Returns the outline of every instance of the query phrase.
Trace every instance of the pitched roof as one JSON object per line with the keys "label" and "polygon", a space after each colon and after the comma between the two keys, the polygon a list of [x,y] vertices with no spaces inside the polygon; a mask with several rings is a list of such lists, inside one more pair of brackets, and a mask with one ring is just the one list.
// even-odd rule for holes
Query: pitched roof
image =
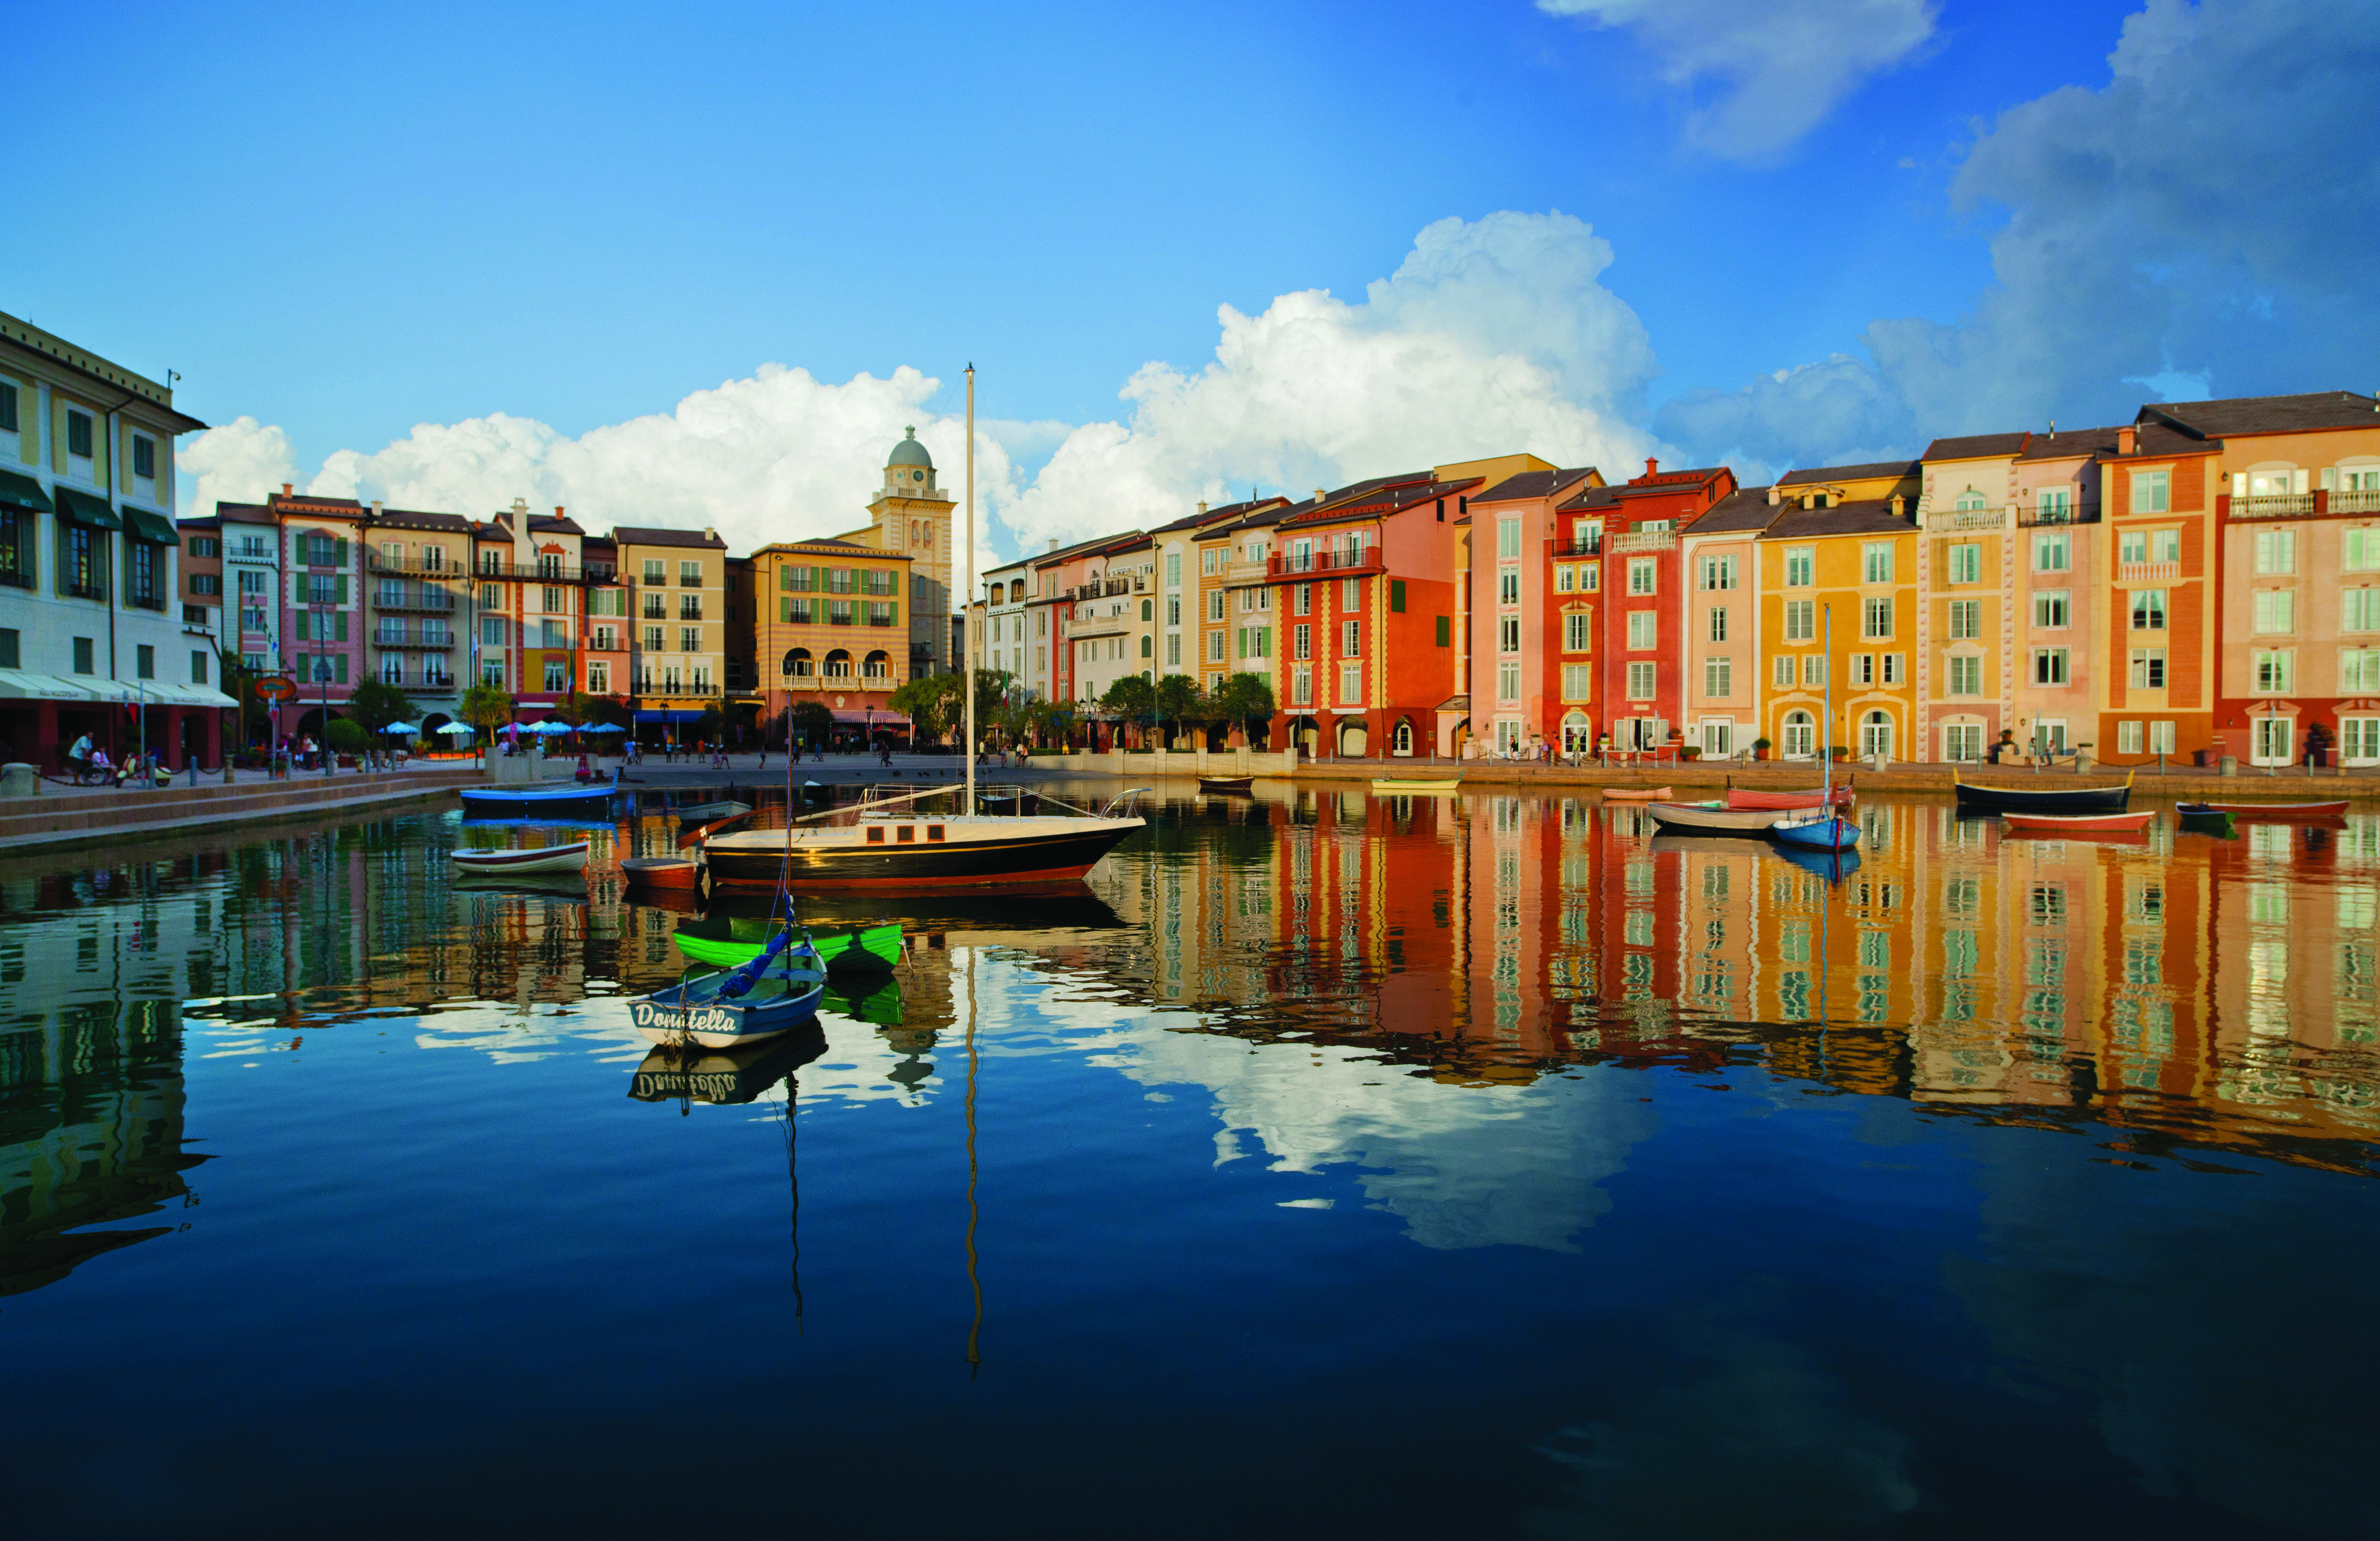
{"label": "pitched roof", "polygon": [[1608,486],[1585,487],[1557,506],[1557,512],[1568,512],[1611,506],[1617,500],[1617,489]]}
{"label": "pitched roof", "polygon": [[1052,552],[1046,552],[1028,560],[1037,567],[1050,566],[1088,553],[1114,540],[1114,536],[1101,536],[1063,547]]}
{"label": "pitched roof", "polygon": [[2125,456],[2113,445],[2102,452],[2101,458],[2159,459],[2207,455],[2220,452],[2225,445],[2220,438],[2208,436],[2159,422],[2143,422],[2135,429],[2135,449],[2131,456]]}
{"label": "pitched roof", "polygon": [[276,519],[272,510],[265,505],[218,501],[216,507],[217,517],[246,523],[273,523]]}
{"label": "pitched roof", "polygon": [[1767,500],[1768,487],[1740,488],[1694,517],[1682,533],[1694,535],[1759,531],[1766,528],[1791,507],[1798,512],[1798,504],[1770,504]]}
{"label": "pitched roof", "polygon": [[458,533],[468,532],[476,528],[475,522],[463,516],[446,513],[384,508],[374,517],[373,524],[407,528],[434,529]]}
{"label": "pitched roof", "polygon": [[2112,426],[2056,430],[2032,436],[2026,448],[2015,457],[2020,463],[2115,453],[2119,427]]}
{"label": "pitched roof", "polygon": [[1942,438],[1933,441],[1920,457],[1923,462],[2018,455],[2026,448],[2033,436],[2030,431]]}
{"label": "pitched roof", "polygon": [[1156,528],[1152,534],[1165,534],[1186,528],[1200,528],[1240,517],[1253,511],[1274,505],[1286,505],[1290,501],[1284,497],[1277,495],[1267,498],[1257,498],[1205,509]]}
{"label": "pitched roof", "polygon": [[1441,499],[1461,497],[1480,485],[1481,478],[1471,477],[1441,482],[1427,473],[1411,482],[1390,477],[1356,484],[1354,489],[1327,496],[1317,507],[1310,501],[1306,512],[1286,516],[1279,521],[1284,528],[1318,526],[1341,521],[1386,516],[1423,504],[1433,504]]}
{"label": "pitched roof", "polygon": [[565,516],[541,516],[530,517],[528,528],[531,533],[584,534],[583,529],[575,521]]}
{"label": "pitched roof", "polygon": [[1615,495],[1621,497],[1670,494],[1691,490],[1728,473],[1728,467],[1711,467],[1666,471],[1654,470],[1613,488]]}
{"label": "pitched roof", "polygon": [[1547,496],[1560,492],[1593,472],[1594,467],[1576,467],[1519,473],[1472,497],[1473,502],[1499,502]]}
{"label": "pitched roof", "polygon": [[295,493],[273,493],[268,495],[267,506],[295,506],[310,510],[363,512],[364,505],[357,500],[350,498],[334,498]]}
{"label": "pitched roof", "polygon": [[2341,390],[2296,394],[2237,398],[2210,401],[2154,404],[2142,407],[2135,421],[2143,424],[2160,420],[2191,433],[2209,437],[2229,434],[2301,431],[2349,428],[2380,428],[2380,402],[2374,397]]}
{"label": "pitched roof", "polygon": [[1792,502],[1779,506],[1779,516],[1757,538],[1765,540],[1809,539],[1866,533],[1907,533],[1916,528],[1909,517],[1892,514],[1889,500],[1854,500],[1832,507],[1803,509]]}
{"label": "pitched roof", "polygon": [[645,545],[695,547],[725,550],[725,542],[713,532],[707,535],[704,531],[650,527],[614,527],[613,535],[617,542]]}
{"label": "pitched roof", "polygon": [[177,528],[197,531],[215,530],[220,528],[222,521],[218,516],[202,516],[180,518],[175,521]]}
{"label": "pitched roof", "polygon": [[1778,483],[1780,487],[1816,483],[1827,483],[1910,476],[1917,474],[1921,462],[1912,460],[1813,468],[1793,471],[1781,478]]}

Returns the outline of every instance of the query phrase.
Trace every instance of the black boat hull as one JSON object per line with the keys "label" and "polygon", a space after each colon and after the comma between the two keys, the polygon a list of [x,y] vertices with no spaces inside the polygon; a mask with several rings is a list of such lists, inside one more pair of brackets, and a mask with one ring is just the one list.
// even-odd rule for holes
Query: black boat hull
{"label": "black boat hull", "polygon": [[2042,789],[1984,787],[1958,782],[1955,791],[1959,808],[1966,812],[2010,812],[2049,814],[2086,814],[2124,812],[2129,808],[2130,784],[2111,787]]}
{"label": "black boat hull", "polygon": [[[788,883],[798,892],[903,888],[974,888],[1065,881],[1079,879],[1140,824],[1134,820],[1122,829],[1098,828],[1058,834],[938,844],[829,845],[793,843]],[[706,853],[713,886],[734,889],[773,888],[780,876],[784,848],[726,849],[713,844]]]}

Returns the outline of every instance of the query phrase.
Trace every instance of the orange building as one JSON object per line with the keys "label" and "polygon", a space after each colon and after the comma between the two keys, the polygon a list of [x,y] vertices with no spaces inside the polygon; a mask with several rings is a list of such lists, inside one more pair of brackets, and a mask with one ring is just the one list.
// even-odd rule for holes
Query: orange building
{"label": "orange building", "polygon": [[[872,742],[888,734],[906,738],[910,721],[890,706],[890,695],[909,678],[908,632],[901,613],[912,560],[910,552],[825,539],[765,545],[751,555],[754,586],[761,602],[756,625],[759,694],[771,719],[778,719],[798,700],[817,700],[832,715],[838,739]],[[781,720],[771,724],[771,740],[782,741],[784,725]]]}

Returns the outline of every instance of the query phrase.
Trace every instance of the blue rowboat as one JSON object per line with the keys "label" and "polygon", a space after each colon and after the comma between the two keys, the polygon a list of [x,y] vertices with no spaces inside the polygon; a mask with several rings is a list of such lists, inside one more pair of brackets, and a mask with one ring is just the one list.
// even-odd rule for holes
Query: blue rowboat
{"label": "blue rowboat", "polygon": [[815,1018],[827,978],[815,949],[806,940],[795,945],[783,945],[785,933],[780,933],[780,945],[739,968],[690,978],[630,1003],[631,1025],[650,1042],[696,1045],[710,1049],[730,1049],[773,1037]]}
{"label": "blue rowboat", "polygon": [[1767,832],[1779,843],[1802,849],[1825,852],[1855,850],[1860,839],[1860,827],[1847,819],[1832,817],[1799,822],[1773,824]]}
{"label": "blue rowboat", "polygon": [[608,819],[613,811],[613,800],[622,793],[615,771],[614,783],[588,786],[576,785],[540,790],[483,788],[464,789],[460,794],[467,818],[509,819]]}

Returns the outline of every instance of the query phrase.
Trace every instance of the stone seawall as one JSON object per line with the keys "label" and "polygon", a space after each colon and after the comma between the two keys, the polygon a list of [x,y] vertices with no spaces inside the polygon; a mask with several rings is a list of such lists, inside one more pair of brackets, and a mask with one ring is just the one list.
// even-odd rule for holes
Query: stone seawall
{"label": "stone seawall", "polygon": [[273,782],[207,783],[148,791],[92,790],[0,801],[0,861],[9,855],[82,843],[134,843],[145,837],[263,820],[331,814],[452,796],[462,788],[486,784],[487,777],[475,763],[465,769],[300,777]]}

